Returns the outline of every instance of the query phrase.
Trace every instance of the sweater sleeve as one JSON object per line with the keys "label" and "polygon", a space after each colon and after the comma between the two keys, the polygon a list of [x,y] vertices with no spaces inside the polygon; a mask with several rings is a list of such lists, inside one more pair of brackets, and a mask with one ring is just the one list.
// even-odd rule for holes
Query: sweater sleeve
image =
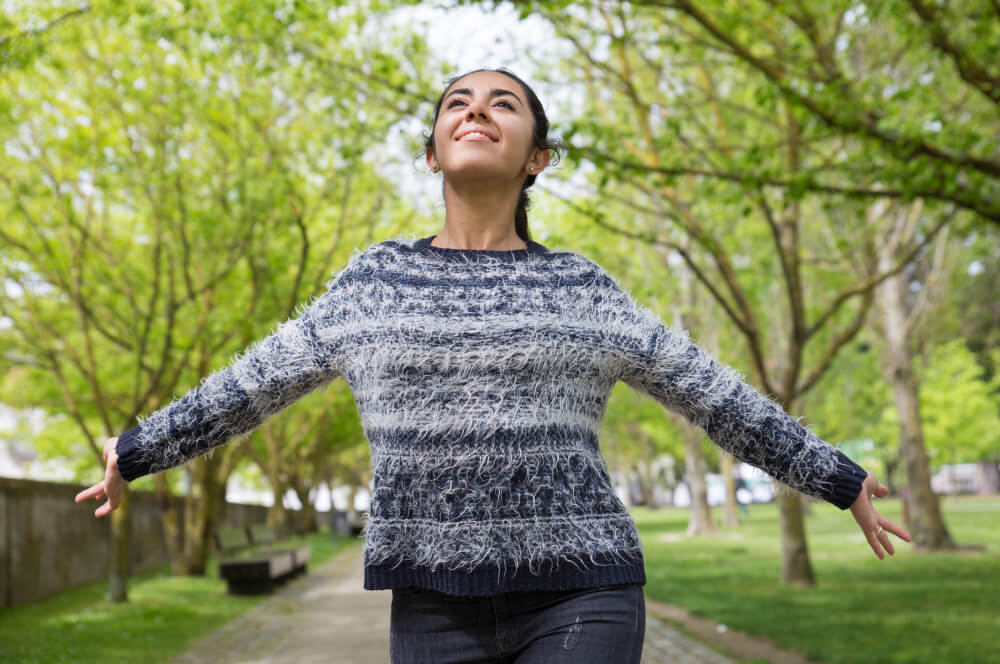
{"label": "sweater sleeve", "polygon": [[611,296],[602,298],[614,310],[609,312],[609,342],[622,359],[619,378],[638,392],[646,394],[703,429],[714,443],[737,458],[760,469],[792,489],[827,501],[841,509],[847,509],[860,494],[866,471],[837,448],[822,440],[788,414],[774,401],[743,381],[734,369],[716,360],[691,340],[686,332],[676,332],[662,323],[656,313],[639,305],[602,270],[601,287]]}
{"label": "sweater sleeve", "polygon": [[346,332],[353,307],[350,282],[346,268],[328,283],[326,292],[301,307],[299,315],[279,324],[273,333],[253,344],[224,367],[202,379],[201,384],[162,408],[139,420],[138,425],[120,435],[116,445],[119,471],[126,481],[177,466],[259,426],[270,416],[343,374],[346,351]]}

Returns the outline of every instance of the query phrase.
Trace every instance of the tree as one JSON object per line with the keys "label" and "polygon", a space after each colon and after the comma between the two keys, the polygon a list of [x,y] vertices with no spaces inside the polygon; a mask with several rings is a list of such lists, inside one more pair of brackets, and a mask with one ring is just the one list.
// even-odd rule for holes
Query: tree
{"label": "tree", "polygon": [[785,189],[793,195],[803,192],[844,195],[872,202],[879,198],[948,202],[994,224],[1000,224],[1000,161],[991,147],[1000,122],[1000,77],[992,64],[1000,60],[1000,10],[983,2],[973,8],[945,6],[923,0],[891,0],[877,3],[811,2],[782,3],[764,0],[736,4],[687,0],[641,0],[637,3],[662,24],[671,26],[656,46],[678,54],[737,63],[755,79],[755,92],[762,107],[788,105],[822,136],[809,150],[821,150],[824,143],[831,142],[825,168],[820,173],[777,165],[759,168],[754,157],[764,142],[751,140],[743,149],[733,144],[733,159],[693,169],[689,165],[651,164],[607,153],[622,166],[675,177],[686,174]]}
{"label": "tree", "polygon": [[[361,446],[367,449],[367,441],[362,433],[351,393],[342,391],[334,395],[322,394],[320,400],[309,395],[298,405],[295,413],[285,413],[272,418],[255,432],[248,448],[249,456],[268,479],[274,498],[267,522],[273,527],[302,534],[315,530],[315,512],[312,495],[319,485],[330,477],[333,463],[346,450]],[[294,516],[283,504],[283,498],[290,489],[295,493],[303,508]]]}
{"label": "tree", "polygon": [[[584,90],[584,104],[569,125],[570,161],[580,167],[591,166],[591,201],[567,200],[577,213],[589,215],[597,225],[680,258],[744,338],[754,384],[790,413],[830,368],[838,353],[859,333],[872,306],[876,286],[908,264],[954,216],[953,210],[933,209],[927,233],[901,250],[895,264],[879,270],[874,249],[880,231],[878,219],[871,218],[868,198],[844,198],[827,190],[779,183],[750,173],[781,173],[798,181],[837,171],[822,145],[833,138],[790,98],[765,94],[770,86],[730,54],[708,53],[701,37],[685,30],[686,24],[652,12],[628,13],[620,6],[595,3],[552,11],[540,8],[576,52],[553,75]],[[783,539],[783,580],[787,583],[813,585],[799,495],[779,491]],[[719,164],[741,164],[741,178],[711,178]]]}
{"label": "tree", "polygon": [[[923,549],[951,549],[954,544],[942,517],[936,495],[931,488],[930,471],[925,445],[917,382],[912,367],[915,324],[933,307],[934,301],[940,297],[943,265],[948,246],[948,234],[941,233],[934,252],[920,291],[920,297],[911,303],[909,295],[914,278],[905,272],[895,274],[884,281],[879,288],[884,324],[882,328],[885,341],[885,370],[887,380],[893,387],[900,428],[900,455],[907,477],[907,489],[904,494],[904,514],[916,548]],[[910,236],[917,232],[920,207],[916,206],[903,213],[891,216],[886,239],[878,244],[879,268],[888,269],[897,259],[897,248],[908,243]]]}
{"label": "tree", "polygon": [[[964,339],[958,338],[934,347],[929,354],[928,361],[917,365],[915,369],[920,387],[919,394],[923,427],[926,436],[929,461],[932,466],[953,463],[999,462],[1000,456],[1000,376],[988,378]],[[888,422],[899,421],[898,410],[889,409],[884,416]]]}
{"label": "tree", "polygon": [[[27,67],[33,59],[44,53],[46,41],[61,24],[79,19],[92,10],[88,2],[76,5],[54,6],[50,3],[43,7],[21,2],[22,6],[16,6],[0,11],[0,71]],[[0,114],[6,114],[11,108],[0,99]]]}
{"label": "tree", "polygon": [[[311,7],[292,14],[266,3],[188,3],[183,13],[155,3],[136,3],[135,14],[104,6],[62,27],[59,41],[0,82],[0,97],[13,102],[9,122],[0,122],[0,133],[7,149],[0,157],[0,275],[10,286],[0,294],[0,312],[8,322],[0,372],[18,371],[11,385],[38,384],[46,410],[71,416],[101,469],[103,441],[133,426],[140,415],[164,404],[316,294],[352,248],[371,238],[378,224],[392,224],[401,203],[363,154],[409,111],[414,95],[402,99],[396,75],[385,77],[385,66],[398,61],[402,70],[419,64],[426,51],[405,33],[370,45],[355,30],[371,17],[362,7],[343,12],[340,24]],[[218,500],[241,446],[191,463],[193,496]],[[128,502],[112,514],[111,599],[126,599]],[[174,549],[189,552],[182,568],[202,573],[211,510],[192,511],[188,514],[201,516],[188,526],[201,545]],[[398,100],[357,113],[365,94]],[[164,472],[154,482],[166,498],[171,484]],[[16,392],[4,396],[34,406]]]}

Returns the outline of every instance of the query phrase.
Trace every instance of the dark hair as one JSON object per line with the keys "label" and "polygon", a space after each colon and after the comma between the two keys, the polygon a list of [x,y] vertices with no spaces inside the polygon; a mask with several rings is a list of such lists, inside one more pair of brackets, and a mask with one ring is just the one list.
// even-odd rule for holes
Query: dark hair
{"label": "dark hair", "polygon": [[[483,71],[490,71],[503,74],[517,81],[521,86],[527,98],[527,102],[534,118],[533,142],[535,148],[553,151],[553,165],[558,164],[562,143],[557,139],[548,138],[549,122],[541,103],[531,87],[515,74],[503,66],[496,69],[483,68],[469,71],[451,78],[447,82],[435,106],[433,119],[429,136],[426,136],[424,149],[434,149],[434,130],[445,94],[452,84],[467,75]],[[530,204],[530,200],[527,190],[536,180],[536,174],[528,174],[522,186],[515,214],[515,229],[519,237],[526,242],[531,240],[527,224],[527,210]]]}

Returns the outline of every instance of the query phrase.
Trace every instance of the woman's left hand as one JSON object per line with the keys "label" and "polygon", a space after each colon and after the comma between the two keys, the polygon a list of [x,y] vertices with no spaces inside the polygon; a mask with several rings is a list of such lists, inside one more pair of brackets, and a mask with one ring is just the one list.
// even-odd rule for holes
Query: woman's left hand
{"label": "woman's left hand", "polygon": [[863,483],[861,492],[850,508],[854,517],[875,553],[880,559],[884,559],[883,547],[890,555],[894,555],[895,551],[889,536],[890,531],[908,543],[912,540],[911,535],[903,528],[877,513],[872,504],[872,499],[885,496],[889,493],[889,489],[878,481],[873,474],[869,471]]}

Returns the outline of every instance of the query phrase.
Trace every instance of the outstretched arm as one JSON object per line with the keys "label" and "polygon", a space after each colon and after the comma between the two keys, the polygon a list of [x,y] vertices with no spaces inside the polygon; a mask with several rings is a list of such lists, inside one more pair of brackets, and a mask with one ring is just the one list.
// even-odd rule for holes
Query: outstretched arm
{"label": "outstretched arm", "polygon": [[793,489],[825,500],[846,510],[859,497],[867,472],[839,450],[820,439],[788,414],[775,402],[741,380],[736,371],[715,359],[694,343],[686,334],[674,332],[664,325],[657,323],[642,354],[631,356],[622,379],[636,390],[648,394],[668,408],[704,429],[711,440],[737,458],[762,470]]}
{"label": "outstretched arm", "polygon": [[788,414],[774,401],[743,381],[735,370],[715,359],[692,341],[686,333],[673,331],[661,322],[655,312],[637,304],[604,270],[600,268],[597,283],[613,313],[609,317],[609,342],[618,352],[622,360],[620,379],[639,392],[647,394],[703,429],[713,442],[737,458],[764,471],[792,489],[827,501],[843,510],[849,508],[876,554],[883,559],[882,547],[894,554],[887,532],[892,532],[909,542],[911,538],[905,530],[875,512],[870,499],[889,492],[875,477],[839,450],[821,439]]}
{"label": "outstretched arm", "polygon": [[140,421],[137,426],[108,441],[105,446],[106,474],[104,480],[77,495],[77,502],[91,498],[109,500],[94,513],[100,517],[118,507],[124,482],[179,465],[259,426],[264,420],[342,374],[345,358],[345,332],[350,322],[351,299],[345,282],[339,277],[329,284],[328,290],[307,306],[301,315],[279,324],[275,332],[254,344],[225,367],[203,379],[202,384]]}
{"label": "outstretched arm", "polygon": [[739,459],[761,469],[795,490],[826,500],[843,510],[849,508],[876,555],[884,560],[883,547],[892,555],[895,551],[887,533],[892,532],[906,541],[912,541],[907,531],[875,511],[871,499],[888,495],[888,489],[871,474],[833,446],[823,441],[789,415],[776,403],[740,379],[733,369],[717,361],[683,334],[676,333],[659,324],[649,342],[648,355],[632,363],[623,379],[635,389],[644,392],[701,427],[715,443]]}

